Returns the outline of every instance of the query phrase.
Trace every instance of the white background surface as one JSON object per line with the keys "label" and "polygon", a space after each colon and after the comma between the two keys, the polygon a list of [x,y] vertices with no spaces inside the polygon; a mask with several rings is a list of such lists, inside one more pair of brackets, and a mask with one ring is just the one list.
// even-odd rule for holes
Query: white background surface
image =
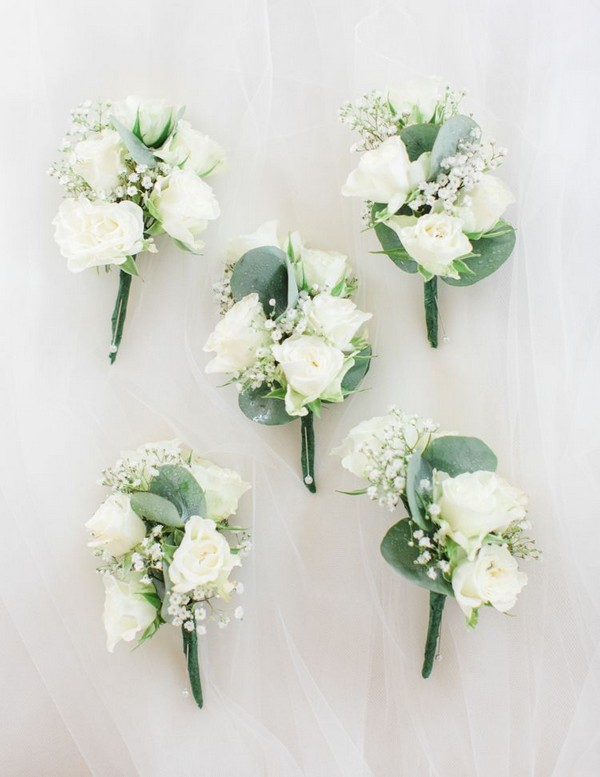
{"label": "white background surface", "polygon": [[[105,776],[308,777],[592,777],[600,772],[598,713],[600,670],[598,443],[599,436],[598,105],[598,2],[501,2],[253,1],[39,2],[3,2],[2,57],[5,213],[1,321],[2,393],[0,625],[3,640],[0,745],[3,775],[63,777]],[[372,88],[432,73],[469,90],[465,106],[511,152],[502,174],[519,199],[509,215],[518,228],[518,250],[495,276],[470,289],[442,288],[440,304],[448,342],[434,353],[425,342],[420,282],[378,255],[373,234],[360,234],[360,203],[343,199],[339,189],[356,160],[347,151],[354,138],[335,118],[339,103]],[[419,675],[427,613],[427,594],[403,581],[380,557],[378,542],[397,516],[334,491],[357,484],[328,453],[357,421],[385,411],[391,402],[436,419],[444,428],[482,437],[498,452],[500,472],[528,492],[543,563],[526,565],[531,580],[511,618],[486,610],[475,633],[469,633],[454,602],[445,609],[441,660],[426,683]],[[245,621],[208,635],[201,648],[206,704],[201,713],[181,693],[186,681],[179,634],[166,627],[141,651],[106,653],[100,618],[103,594],[82,526],[104,496],[96,477],[123,449],[174,435],[254,482],[238,515],[254,529],[255,549],[243,569]],[[235,392],[206,377],[201,347],[217,320],[209,286],[220,276],[220,257],[228,238],[275,217],[314,246],[348,252],[361,278],[360,306],[375,313],[371,328],[377,358],[366,383],[372,390],[328,411],[317,426],[318,496],[310,496],[298,479],[299,431],[297,425],[269,430],[253,425],[237,411]],[[50,223],[62,196],[56,182],[44,176],[66,127],[69,109],[85,98],[120,98],[132,92],[188,104],[188,118],[229,151],[230,172],[213,179],[224,215],[208,232],[205,256],[191,257],[165,242],[158,257],[142,258],[143,283],[135,281],[123,347],[114,368],[106,357],[117,276],[70,275],[53,242]]]}

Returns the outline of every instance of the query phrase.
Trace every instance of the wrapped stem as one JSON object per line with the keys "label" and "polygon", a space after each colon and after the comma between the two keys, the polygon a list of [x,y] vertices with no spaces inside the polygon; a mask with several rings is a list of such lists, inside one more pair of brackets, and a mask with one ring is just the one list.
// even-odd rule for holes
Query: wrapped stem
{"label": "wrapped stem", "polygon": [[316,487],[314,475],[314,438],[313,413],[309,409],[307,415],[301,417],[301,428],[302,442],[301,461],[303,480],[308,490],[312,493],[316,493]]}
{"label": "wrapped stem", "polygon": [[437,298],[438,294],[437,277],[434,277],[424,283],[424,301],[427,335],[430,345],[434,348],[438,348],[438,311]]}
{"label": "wrapped stem", "polygon": [[187,668],[192,694],[199,708],[203,708],[203,698],[199,668],[198,649],[198,638],[195,629],[192,632],[182,627],[183,643],[183,651],[187,661]]}
{"label": "wrapped stem", "polygon": [[109,356],[112,365],[116,359],[123,334],[132,277],[130,274],[120,269],[119,278],[119,285],[118,292],[111,320],[112,324],[112,338]]}
{"label": "wrapped stem", "polygon": [[422,674],[423,678],[428,678],[431,674],[436,653],[439,642],[443,611],[447,595],[431,591],[429,603],[429,620],[424,655],[424,660],[422,668]]}

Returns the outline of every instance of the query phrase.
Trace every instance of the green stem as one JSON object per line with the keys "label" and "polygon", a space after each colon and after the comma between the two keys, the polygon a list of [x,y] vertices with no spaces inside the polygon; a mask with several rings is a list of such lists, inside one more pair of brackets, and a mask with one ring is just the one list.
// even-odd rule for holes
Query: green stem
{"label": "green stem", "polygon": [[128,273],[121,270],[119,274],[119,285],[118,292],[111,320],[112,326],[112,338],[109,356],[112,365],[116,359],[123,333],[131,284],[132,276]]}
{"label": "green stem", "polygon": [[198,651],[198,640],[196,630],[188,631],[182,627],[183,643],[183,651],[187,661],[187,670],[193,696],[199,708],[203,708],[203,698],[199,668]]}
{"label": "green stem", "polygon": [[423,678],[427,678],[431,675],[439,641],[442,618],[443,611],[446,599],[446,595],[431,591],[429,603],[429,619],[427,635],[424,654],[424,660],[422,668],[422,674]]}
{"label": "green stem", "polygon": [[438,348],[438,312],[437,297],[438,293],[437,282],[437,277],[433,277],[432,279],[424,283],[424,303],[428,341],[433,348]]}
{"label": "green stem", "polygon": [[301,425],[302,445],[301,460],[303,480],[308,490],[312,493],[316,493],[316,487],[314,473],[314,440],[313,413],[309,410],[307,415],[301,417]]}

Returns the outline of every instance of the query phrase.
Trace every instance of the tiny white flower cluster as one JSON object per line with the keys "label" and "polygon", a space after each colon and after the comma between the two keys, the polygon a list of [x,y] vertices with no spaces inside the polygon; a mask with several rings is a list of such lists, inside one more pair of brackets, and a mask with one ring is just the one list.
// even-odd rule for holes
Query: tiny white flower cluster
{"label": "tiny white flower cluster", "polygon": [[114,465],[102,471],[102,478],[98,481],[99,485],[107,486],[115,491],[126,493],[136,490],[147,490],[151,479],[158,474],[159,466],[185,464],[179,440],[173,440],[160,443],[151,443],[143,446],[134,451],[125,451]]}
{"label": "tiny white flower cluster", "polygon": [[[230,612],[216,607],[213,603],[214,593],[210,588],[198,587],[188,594],[169,593],[167,613],[173,626],[184,629],[190,632],[195,630],[200,637],[207,634],[207,623],[211,621],[217,624],[220,629],[224,628],[233,620]],[[240,621],[243,617],[244,611],[242,606],[238,605],[233,612],[233,618]],[[242,594],[244,589],[242,582],[237,582],[234,589],[235,594]]]}

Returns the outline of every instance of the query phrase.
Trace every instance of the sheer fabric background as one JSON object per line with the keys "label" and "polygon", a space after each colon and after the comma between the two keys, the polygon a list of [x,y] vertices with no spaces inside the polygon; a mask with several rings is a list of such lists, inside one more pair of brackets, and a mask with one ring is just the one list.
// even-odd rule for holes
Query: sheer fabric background
{"label": "sheer fabric background", "polygon": [[[0,578],[3,692],[2,771],[6,775],[223,776],[396,777],[590,777],[599,773],[600,623],[598,592],[599,327],[597,102],[599,9],[598,2],[380,2],[373,0],[170,2],[38,2],[4,2],[4,118],[3,191],[8,230],[3,236],[1,513],[4,527]],[[434,73],[469,91],[465,107],[511,152],[502,173],[519,201],[509,215],[518,228],[518,250],[494,277],[468,289],[442,288],[440,305],[447,342],[434,352],[425,341],[420,280],[400,273],[361,229],[360,203],[340,196],[340,187],[357,159],[348,152],[352,134],[335,120],[338,105],[370,88]],[[419,675],[427,612],[427,594],[403,581],[380,557],[378,542],[397,516],[335,492],[357,484],[328,453],[357,421],[385,411],[391,402],[436,419],[446,428],[482,437],[497,451],[501,472],[531,495],[531,514],[544,561],[525,565],[531,581],[510,618],[486,610],[475,633],[468,633],[454,603],[445,611],[440,660],[427,683]],[[100,618],[103,594],[82,526],[104,496],[96,477],[124,448],[175,435],[254,483],[239,512],[254,529],[255,548],[243,569],[245,620],[206,637],[200,650],[207,706],[201,713],[181,694],[187,682],[178,632],[166,628],[140,651],[107,653]],[[348,252],[361,277],[360,307],[375,314],[370,328],[377,357],[367,381],[370,390],[327,412],[317,426],[318,496],[311,496],[298,480],[299,425],[272,429],[255,426],[238,413],[235,392],[204,373],[203,343],[218,318],[211,294],[227,239],[276,216],[284,230],[297,228],[311,245]],[[205,256],[193,257],[164,242],[158,255],[141,259],[142,282],[135,281],[123,347],[114,368],[106,359],[116,275],[69,274],[52,238],[51,222],[61,197],[58,185],[44,176],[74,105],[85,98],[124,96],[129,93],[163,97],[188,105],[188,117],[229,150],[230,172],[213,179],[224,215],[208,229]]]}

